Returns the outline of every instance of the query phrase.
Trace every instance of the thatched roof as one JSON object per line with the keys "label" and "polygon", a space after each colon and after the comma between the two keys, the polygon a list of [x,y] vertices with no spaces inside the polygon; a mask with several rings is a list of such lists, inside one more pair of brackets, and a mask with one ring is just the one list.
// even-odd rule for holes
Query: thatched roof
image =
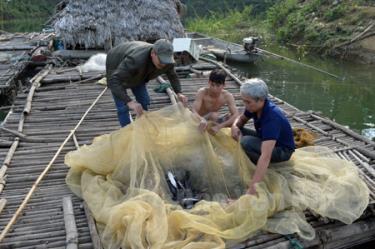
{"label": "thatched roof", "polygon": [[154,41],[160,38],[170,39],[183,36],[184,30],[177,12],[179,4],[179,0],[85,0],[75,0],[69,2],[65,8],[60,13],[58,18],[54,21],[54,25],[57,35],[61,37],[67,45],[75,46],[79,44],[87,48],[108,47],[108,44],[117,45],[123,41],[132,40]]}

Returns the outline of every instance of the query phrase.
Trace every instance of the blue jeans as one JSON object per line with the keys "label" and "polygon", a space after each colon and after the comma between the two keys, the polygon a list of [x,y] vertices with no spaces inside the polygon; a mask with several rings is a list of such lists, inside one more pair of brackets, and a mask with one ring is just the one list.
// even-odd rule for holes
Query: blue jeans
{"label": "blue jeans", "polygon": [[[112,94],[117,110],[118,117],[121,127],[123,127],[127,125],[131,122],[130,119],[129,107],[127,106],[125,102],[117,98],[113,95]],[[137,102],[141,104],[144,110],[148,111],[148,106],[150,103],[150,98],[146,87],[146,83],[141,85],[133,88],[130,88],[133,93],[135,97]]]}
{"label": "blue jeans", "polygon": [[[261,145],[262,141],[261,139],[254,130],[251,130],[246,128],[242,128],[241,131],[243,136],[242,137],[240,142],[242,147],[251,161],[255,164],[257,164],[257,162],[261,154]],[[272,152],[271,161],[273,163],[288,161],[294,151],[290,149],[285,147],[275,146]]]}

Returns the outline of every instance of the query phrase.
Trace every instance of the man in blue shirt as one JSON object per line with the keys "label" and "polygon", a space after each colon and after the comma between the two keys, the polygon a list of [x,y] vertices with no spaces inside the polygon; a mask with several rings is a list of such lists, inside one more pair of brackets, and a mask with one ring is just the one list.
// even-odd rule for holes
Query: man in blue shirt
{"label": "man in blue shirt", "polygon": [[[256,170],[247,190],[247,194],[256,194],[255,184],[261,182],[265,175],[270,162],[280,162],[289,160],[295,149],[293,134],[290,123],[279,108],[271,101],[267,98],[268,94],[268,88],[263,80],[257,78],[246,81],[241,87],[240,90],[241,97],[245,106],[245,111],[234,122],[231,130],[233,139],[240,140],[243,149],[254,164],[256,164]],[[254,120],[255,131],[244,127],[250,118]]]}

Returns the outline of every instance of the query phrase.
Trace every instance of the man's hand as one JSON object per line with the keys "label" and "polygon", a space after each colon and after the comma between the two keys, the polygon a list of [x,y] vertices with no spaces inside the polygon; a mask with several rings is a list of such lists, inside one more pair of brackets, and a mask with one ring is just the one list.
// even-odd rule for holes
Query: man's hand
{"label": "man's hand", "polygon": [[137,102],[133,100],[129,102],[128,101],[127,106],[132,110],[133,110],[137,117],[137,118],[141,116],[143,113],[143,109],[142,105]]}
{"label": "man's hand", "polygon": [[246,194],[258,196],[258,194],[255,187],[255,183],[251,182],[248,189],[247,190]]}
{"label": "man's hand", "polygon": [[188,103],[188,98],[184,95],[180,93],[178,93],[177,96],[180,102],[181,101],[186,108]]}
{"label": "man's hand", "polygon": [[208,124],[206,119],[202,118],[200,122],[198,128],[200,132],[201,130],[202,134],[207,128],[207,126]]}
{"label": "man's hand", "polygon": [[209,130],[209,133],[212,135],[216,135],[220,130],[222,127],[219,125],[214,125],[216,126],[212,126]]}
{"label": "man's hand", "polygon": [[233,138],[237,141],[239,141],[239,140],[241,136],[241,132],[239,128],[235,125],[234,124],[231,128],[231,134]]}

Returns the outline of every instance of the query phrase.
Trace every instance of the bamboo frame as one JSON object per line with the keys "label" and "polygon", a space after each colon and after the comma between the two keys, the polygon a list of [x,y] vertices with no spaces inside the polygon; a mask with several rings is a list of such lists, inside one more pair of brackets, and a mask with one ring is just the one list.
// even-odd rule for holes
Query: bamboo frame
{"label": "bamboo frame", "polygon": [[36,188],[47,173],[62,150],[65,145],[70,139],[75,131],[76,131],[90,111],[102,96],[105,92],[107,90],[107,86],[99,95],[94,101],[92,105],[90,106],[84,114],[81,119],[75,127],[66,138],[57,151],[52,159],[38,178],[35,182],[25,198],[22,203],[19,207],[16,212],[11,219],[0,235],[0,242],[4,239],[6,235],[21,213],[30,199],[34,192]]}

